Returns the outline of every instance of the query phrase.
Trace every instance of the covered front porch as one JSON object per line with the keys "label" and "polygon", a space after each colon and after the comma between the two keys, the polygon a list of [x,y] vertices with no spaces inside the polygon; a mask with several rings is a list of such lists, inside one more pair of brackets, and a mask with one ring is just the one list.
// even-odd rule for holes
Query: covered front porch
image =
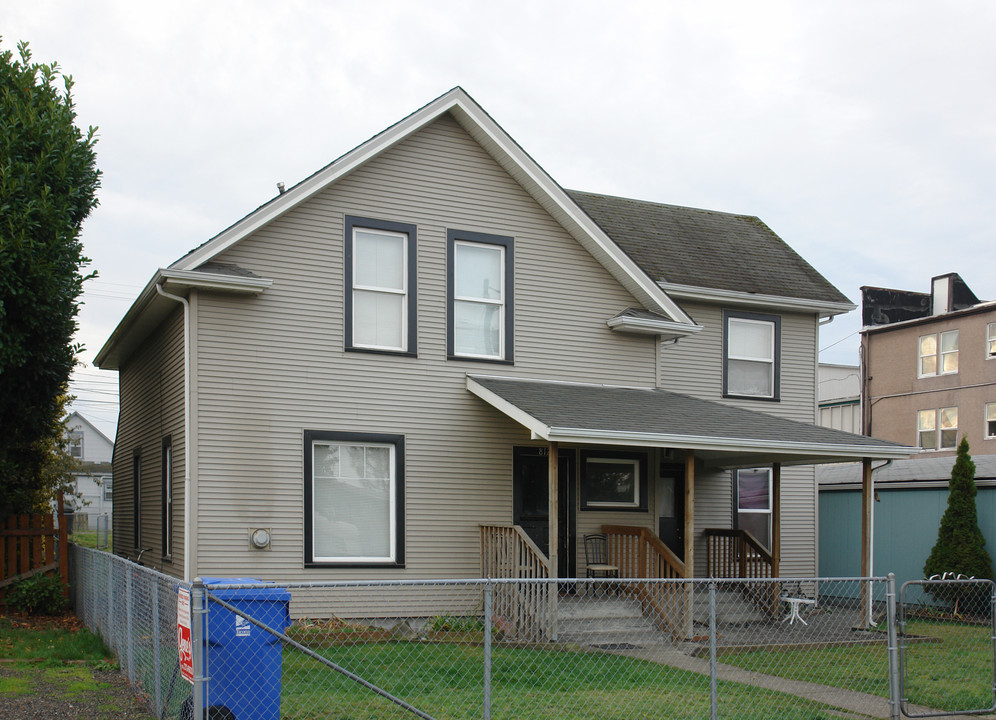
{"label": "covered front porch", "polygon": [[[864,468],[865,487],[863,512],[864,536],[869,537],[871,502],[871,468],[874,460],[907,457],[913,448],[781,418],[662,390],[468,375],[467,389],[529,430],[536,455],[544,460],[547,518],[544,538],[515,516],[510,524],[481,526],[481,575],[493,578],[543,578],[584,577],[586,568],[581,559],[581,535],[599,531],[608,538],[608,562],[618,567],[622,578],[777,578],[782,577],[783,467],[861,460]],[[726,524],[696,519],[696,493],[704,480],[714,489],[720,477],[736,484],[737,469],[762,468],[768,480],[768,537],[760,538],[735,520],[736,512],[730,507]],[[610,510],[584,503],[584,471],[565,473],[562,463],[631,462],[636,490],[628,508],[616,497],[619,512],[593,526],[594,510]],[[672,626],[690,628],[690,613],[671,597],[674,585],[646,585],[642,601]],[[670,488],[679,495],[669,501],[681,507],[678,532],[670,535],[659,507],[668,504],[656,499],[657,512],[646,504],[647,486],[656,481],[659,496],[666,469],[673,468],[682,481]],[[793,518],[794,528],[805,524],[815,536],[815,499],[810,518]],[[651,458],[650,473],[626,452]],[[580,500],[563,489],[577,477]],[[868,574],[868,549],[865,541],[862,560],[863,574]],[[525,604],[551,602],[549,596],[524,599]],[[575,521],[582,512],[588,520],[579,531]],[[563,553],[576,554],[576,565],[564,561]],[[576,532],[576,544],[564,541]]]}

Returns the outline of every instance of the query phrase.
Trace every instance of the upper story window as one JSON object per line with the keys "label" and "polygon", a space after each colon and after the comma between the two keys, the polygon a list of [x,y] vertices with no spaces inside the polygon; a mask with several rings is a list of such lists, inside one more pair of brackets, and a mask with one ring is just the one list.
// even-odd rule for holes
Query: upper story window
{"label": "upper story window", "polygon": [[307,431],[305,435],[305,565],[404,565],[404,439],[401,435]]}
{"label": "upper story window", "polygon": [[775,316],[724,310],[724,396],[746,397],[779,400],[780,362],[780,317]]}
{"label": "upper story window", "polygon": [[83,459],[83,433],[80,431],[69,431],[69,451],[72,458],[79,459]]}
{"label": "upper story window", "polygon": [[103,494],[103,501],[113,501],[113,492],[112,477],[103,477],[101,483]]}
{"label": "upper story window", "polygon": [[918,443],[919,447],[930,450],[941,450],[954,449],[957,443],[958,423],[958,407],[924,410],[918,411]]}
{"label": "upper story window", "polygon": [[509,362],[513,361],[513,238],[477,233],[449,230],[447,240],[448,267],[447,290],[447,348],[449,357]]}
{"label": "upper story window", "polygon": [[986,349],[988,358],[996,358],[996,322],[987,324],[987,340]]}
{"label": "upper story window", "polygon": [[921,377],[944,374],[958,373],[958,330],[953,330],[935,334],[920,336],[918,344],[919,363],[918,374]]}
{"label": "upper story window", "polygon": [[988,439],[996,439],[996,403],[987,403],[985,409],[986,416],[985,421],[985,437]]}
{"label": "upper story window", "polygon": [[409,224],[348,216],[345,220],[345,348],[352,350],[377,351],[415,355],[417,350],[416,321],[416,226]]}

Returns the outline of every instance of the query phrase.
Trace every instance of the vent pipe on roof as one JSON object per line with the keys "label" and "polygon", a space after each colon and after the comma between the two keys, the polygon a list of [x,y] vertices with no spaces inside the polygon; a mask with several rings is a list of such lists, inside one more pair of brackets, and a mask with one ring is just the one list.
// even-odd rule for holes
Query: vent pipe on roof
{"label": "vent pipe on roof", "polygon": [[282,182],[278,182],[277,185],[278,190],[280,195],[284,194],[285,190],[285,184]]}

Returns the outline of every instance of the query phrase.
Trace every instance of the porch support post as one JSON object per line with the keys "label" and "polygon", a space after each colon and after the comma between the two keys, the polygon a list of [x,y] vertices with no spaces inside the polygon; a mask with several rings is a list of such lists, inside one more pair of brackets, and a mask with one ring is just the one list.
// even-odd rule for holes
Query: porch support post
{"label": "porch support post", "polygon": [[776,578],[780,576],[780,534],[781,512],[781,502],[780,483],[781,467],[780,463],[773,463],[772,468],[772,517],[771,540],[772,570],[772,576]]}
{"label": "porch support post", "polygon": [[[872,553],[873,491],[871,458],[862,458],[862,511],[861,554],[861,577],[869,577],[872,571]],[[872,618],[871,607],[871,588],[870,583],[862,583],[861,596],[862,606],[865,610],[864,617],[864,627],[870,627]]]}
{"label": "porch support post", "polygon": [[559,490],[558,486],[559,476],[559,455],[557,442],[550,442],[548,461],[549,468],[548,487],[548,514],[549,532],[548,555],[550,563],[550,578],[556,580],[559,576],[559,560],[558,556],[559,538],[559,515],[558,510]]}
{"label": "porch support post", "polygon": [[[685,578],[689,579],[695,576],[694,564],[695,530],[694,506],[695,494],[695,460],[694,451],[690,449],[685,452],[685,509],[684,532],[684,550]],[[689,582],[685,584],[684,634],[686,638],[692,638],[693,632],[694,583]]]}

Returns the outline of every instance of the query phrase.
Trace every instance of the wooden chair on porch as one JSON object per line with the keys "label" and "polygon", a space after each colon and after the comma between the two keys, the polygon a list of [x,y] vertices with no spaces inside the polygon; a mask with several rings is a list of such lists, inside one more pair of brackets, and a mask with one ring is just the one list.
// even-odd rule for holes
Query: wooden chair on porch
{"label": "wooden chair on porch", "polygon": [[586,577],[591,578],[619,578],[619,567],[608,563],[608,543],[606,534],[590,534],[584,536],[586,567]]}

